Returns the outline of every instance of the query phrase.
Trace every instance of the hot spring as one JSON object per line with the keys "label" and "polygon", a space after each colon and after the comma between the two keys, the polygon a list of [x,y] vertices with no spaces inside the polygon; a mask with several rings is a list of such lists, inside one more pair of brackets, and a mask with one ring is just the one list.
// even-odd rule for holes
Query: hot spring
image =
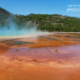
{"label": "hot spring", "polygon": [[6,37],[4,36],[8,37],[7,36],[13,37],[11,36],[22,36],[35,35],[45,34],[49,32],[43,32],[39,30],[37,30],[37,25],[30,22],[28,22],[23,26],[20,28],[19,29],[19,25],[18,25],[14,22],[10,22],[9,24],[9,28],[8,26],[2,26],[4,27],[0,26],[0,37]]}

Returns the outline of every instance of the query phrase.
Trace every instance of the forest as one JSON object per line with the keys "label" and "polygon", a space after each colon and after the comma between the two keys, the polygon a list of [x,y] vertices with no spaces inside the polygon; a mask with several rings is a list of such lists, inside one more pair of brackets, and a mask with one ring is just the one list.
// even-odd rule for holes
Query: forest
{"label": "forest", "polygon": [[9,21],[10,17],[12,21],[15,22],[18,28],[26,27],[26,23],[29,22],[33,23],[31,25],[32,28],[32,25],[37,25],[37,29],[39,30],[53,32],[80,32],[80,18],[75,17],[65,16],[57,14],[50,14],[52,15],[46,14],[34,14],[32,13],[28,15],[16,15],[11,13],[0,7],[0,27],[8,26],[9,28],[10,24],[9,26],[10,20]]}

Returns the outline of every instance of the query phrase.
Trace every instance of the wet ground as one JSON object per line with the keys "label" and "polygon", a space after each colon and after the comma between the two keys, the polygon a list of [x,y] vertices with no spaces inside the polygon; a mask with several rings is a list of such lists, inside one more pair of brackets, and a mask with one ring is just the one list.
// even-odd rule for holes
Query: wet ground
{"label": "wet ground", "polygon": [[10,39],[5,39],[0,41],[0,80],[80,80],[80,34],[69,34],[61,33],[57,33],[55,34],[43,35],[35,37],[26,38]]}

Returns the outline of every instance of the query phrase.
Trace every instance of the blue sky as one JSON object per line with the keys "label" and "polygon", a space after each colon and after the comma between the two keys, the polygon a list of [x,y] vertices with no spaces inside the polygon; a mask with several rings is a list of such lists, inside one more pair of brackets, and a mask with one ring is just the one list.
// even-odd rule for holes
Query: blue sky
{"label": "blue sky", "polygon": [[67,5],[80,5],[79,2],[80,4],[80,0],[0,0],[0,7],[1,7],[14,14],[18,14],[27,15],[31,13],[38,14],[58,14],[65,15],[69,16],[80,17],[80,12],[67,12],[67,7],[68,9]]}

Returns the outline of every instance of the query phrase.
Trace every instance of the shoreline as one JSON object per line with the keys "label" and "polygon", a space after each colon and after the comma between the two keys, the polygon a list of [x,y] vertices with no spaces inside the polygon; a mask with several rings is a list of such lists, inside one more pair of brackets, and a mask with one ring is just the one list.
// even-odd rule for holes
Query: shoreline
{"label": "shoreline", "polygon": [[44,32],[46,33],[38,34],[33,34],[23,35],[11,36],[0,36],[0,39],[5,39],[5,38],[9,39],[20,38],[26,38],[33,37],[37,37],[43,35],[53,34],[57,34],[62,33],[60,34],[65,33],[70,34],[68,33],[75,34],[80,34],[80,32]]}

